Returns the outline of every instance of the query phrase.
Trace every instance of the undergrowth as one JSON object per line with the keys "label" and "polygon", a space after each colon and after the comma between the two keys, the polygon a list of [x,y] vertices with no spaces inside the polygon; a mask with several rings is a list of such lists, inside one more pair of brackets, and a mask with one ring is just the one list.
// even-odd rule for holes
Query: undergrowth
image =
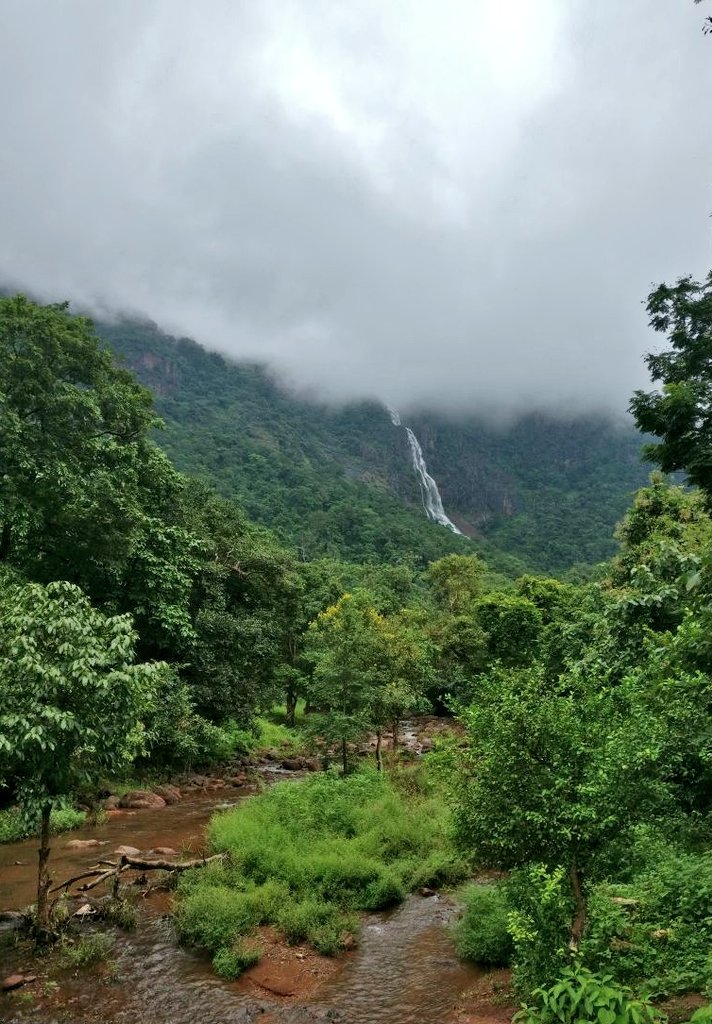
{"label": "undergrowth", "polygon": [[[38,834],[38,828],[26,819],[19,810],[12,808],[0,812],[0,843],[13,842]],[[57,834],[81,827],[86,822],[86,813],[69,808],[59,808],[51,811],[50,826],[52,834]]]}
{"label": "undergrowth", "polygon": [[184,941],[206,948],[220,965],[238,963],[227,955],[241,937],[248,936],[260,925],[270,924],[281,930],[288,942],[309,941],[321,954],[334,954],[357,928],[356,911],[381,909],[399,903],[408,891],[422,885],[456,884],[466,875],[466,865],[450,848],[447,836],[447,813],[442,800],[432,790],[424,768],[419,766],[397,782],[368,769],[346,778],[328,774],[315,775],[297,785],[289,783],[278,785],[234,810],[213,818],[208,833],[212,850],[229,854],[228,860],[186,873],[179,882],[178,929]]}

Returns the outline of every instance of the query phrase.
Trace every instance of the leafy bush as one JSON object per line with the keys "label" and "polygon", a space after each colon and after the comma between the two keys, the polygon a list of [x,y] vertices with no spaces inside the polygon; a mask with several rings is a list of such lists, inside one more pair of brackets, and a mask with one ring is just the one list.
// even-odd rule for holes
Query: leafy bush
{"label": "leafy bush", "polygon": [[261,955],[257,948],[246,946],[243,942],[237,941],[230,947],[222,947],[213,955],[212,964],[214,970],[217,975],[227,980],[233,980],[240,976],[245,970],[257,963]]}
{"label": "leafy bush", "polygon": [[564,970],[559,980],[550,989],[538,988],[532,994],[536,1003],[525,1007],[514,1016],[512,1024],[584,1024],[589,1021],[601,1024],[647,1024],[663,1019],[664,1015],[651,1006],[648,1000],[634,998],[630,989],[618,986],[610,975],[599,976],[582,967],[576,966]]}
{"label": "leafy bush", "polygon": [[514,943],[513,969],[515,989],[525,994],[536,987],[553,983],[568,963],[569,927],[572,915],[572,902],[564,868],[549,870],[543,865],[532,865],[511,873],[505,884],[506,897],[511,909],[508,919],[508,927]]}
{"label": "leafy bush", "polygon": [[599,885],[592,892],[589,902],[590,923],[581,951],[585,963],[593,969],[611,971],[622,981],[633,984],[645,981],[653,991],[663,994],[703,990],[712,978],[712,852],[701,854],[682,854],[668,851],[667,855],[626,885]]}
{"label": "leafy bush", "polygon": [[[38,826],[27,820],[18,809],[13,808],[0,812],[0,843],[17,841],[38,833]],[[86,822],[86,813],[69,808],[57,808],[52,811],[50,821],[50,828],[53,835],[81,827]]]}
{"label": "leafy bush", "polygon": [[455,927],[455,938],[458,955],[462,958],[488,966],[507,966],[511,961],[513,950],[513,941],[508,929],[508,921],[509,907],[504,889],[500,886],[486,885],[471,885],[464,890],[465,913]]}

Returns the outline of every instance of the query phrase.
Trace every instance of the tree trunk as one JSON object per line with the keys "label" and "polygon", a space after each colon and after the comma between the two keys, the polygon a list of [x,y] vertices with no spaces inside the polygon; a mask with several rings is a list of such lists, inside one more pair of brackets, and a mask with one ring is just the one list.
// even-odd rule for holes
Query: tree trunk
{"label": "tree trunk", "polygon": [[379,772],[383,770],[382,745],[382,734],[380,730],[376,734],[376,752],[375,750],[376,758],[377,768]]}
{"label": "tree trunk", "polygon": [[51,850],[49,844],[51,803],[47,802],[42,806],[41,821],[40,844],[38,855],[37,921],[37,934],[41,941],[48,938],[50,931],[48,893],[51,883],[51,879],[47,867]]}
{"label": "tree trunk", "polygon": [[583,891],[581,875],[574,859],[571,864],[569,874],[572,892],[575,904],[575,912],[571,926],[571,933],[569,946],[572,952],[578,951],[586,924],[586,903]]}
{"label": "tree trunk", "polygon": [[395,756],[398,745],[399,739],[399,723],[397,718],[394,718],[392,725],[392,749]]}
{"label": "tree trunk", "polygon": [[346,739],[342,739],[341,744],[342,762],[342,766],[344,775],[346,775],[348,770],[347,747],[347,743]]}
{"label": "tree trunk", "polygon": [[296,721],[297,694],[293,687],[288,687],[286,694],[286,724],[290,727],[294,728]]}

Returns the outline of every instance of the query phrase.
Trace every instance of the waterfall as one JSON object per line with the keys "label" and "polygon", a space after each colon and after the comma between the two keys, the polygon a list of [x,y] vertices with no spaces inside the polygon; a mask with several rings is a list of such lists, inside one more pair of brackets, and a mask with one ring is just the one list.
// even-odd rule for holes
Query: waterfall
{"label": "waterfall", "polygon": [[[420,444],[414,433],[409,427],[405,427],[411,453],[413,468],[419,480],[423,505],[428,518],[440,525],[447,527],[455,533],[462,536],[461,532],[445,513],[440,493],[436,481],[428,472],[427,467]],[[402,426],[400,417],[396,410],[389,407],[388,411],[393,425],[398,427]]]}

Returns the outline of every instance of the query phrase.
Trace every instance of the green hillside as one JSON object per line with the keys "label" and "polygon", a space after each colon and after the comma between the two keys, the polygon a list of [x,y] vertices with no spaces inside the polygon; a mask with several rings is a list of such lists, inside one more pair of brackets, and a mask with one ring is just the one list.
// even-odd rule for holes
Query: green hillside
{"label": "green hillside", "polygon": [[168,337],[149,324],[100,325],[100,334],[154,392],[166,426],[157,439],[181,470],[207,479],[224,494],[238,499],[252,519],[270,527],[305,558],[327,555],[355,561],[393,561],[409,558],[421,564],[450,552],[478,551],[498,570],[515,573],[524,566],[560,573],[575,563],[596,563],[613,553],[612,529],[629,502],[631,492],[645,481],[647,472],[639,461],[640,438],[631,426],[614,426],[601,417],[566,421],[532,415],[503,430],[475,421],[457,422],[422,414],[407,420],[421,441],[430,472],[438,481],[447,513],[471,539],[464,539],[425,519],[417,478],[412,469],[405,430],[394,426],[382,405],[364,402],[337,409],[303,400],[280,388],[262,365],[230,362],[188,340]]}

